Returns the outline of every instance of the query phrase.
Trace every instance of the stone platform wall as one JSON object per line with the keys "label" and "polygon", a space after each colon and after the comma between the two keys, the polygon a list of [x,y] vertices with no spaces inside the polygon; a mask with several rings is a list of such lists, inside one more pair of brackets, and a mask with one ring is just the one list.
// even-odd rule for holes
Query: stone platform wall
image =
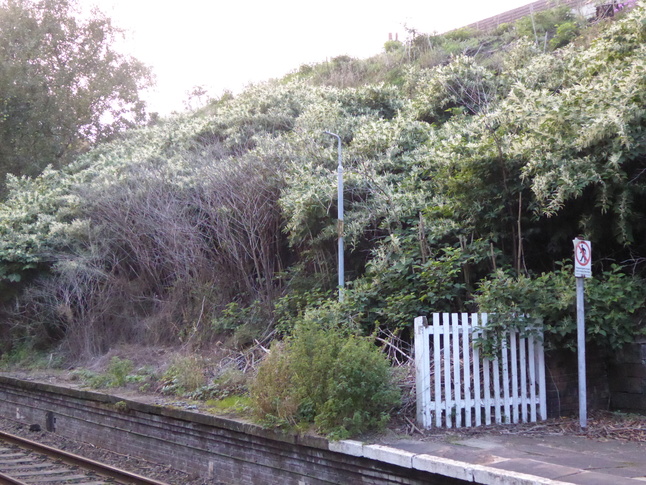
{"label": "stone platform wall", "polygon": [[646,341],[640,341],[626,346],[614,356],[609,367],[610,399],[611,409],[620,411],[646,413]]}
{"label": "stone platform wall", "polygon": [[[575,416],[579,414],[578,387],[578,360],[576,352],[568,350],[546,352],[545,360],[546,364],[546,383],[548,418]],[[609,382],[607,361],[608,357],[599,350],[589,345],[586,350],[587,400],[588,411],[608,409],[610,400]]]}
{"label": "stone platform wall", "polygon": [[441,458],[415,454],[378,445],[367,445],[353,441],[330,442],[320,437],[277,432],[249,423],[127,400],[104,394],[9,378],[0,376],[0,416],[27,424],[38,424],[44,429],[107,449],[170,465],[180,470],[206,477],[205,483],[306,485],[331,484],[433,484],[454,485],[468,483],[500,483],[500,473],[477,465],[457,464]]}

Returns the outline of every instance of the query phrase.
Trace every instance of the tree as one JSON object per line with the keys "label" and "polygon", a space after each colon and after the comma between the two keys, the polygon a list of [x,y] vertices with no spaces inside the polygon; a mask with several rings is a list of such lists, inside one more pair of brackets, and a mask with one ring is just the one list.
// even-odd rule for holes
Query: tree
{"label": "tree", "polygon": [[122,32],[97,10],[88,19],[81,19],[76,8],[77,0],[0,0],[0,172],[31,175],[39,173],[48,165],[60,168],[91,144],[111,138],[118,132],[143,120],[145,116],[145,105],[139,97],[139,91],[152,83],[151,71],[137,60],[117,53],[112,46],[116,36]]}

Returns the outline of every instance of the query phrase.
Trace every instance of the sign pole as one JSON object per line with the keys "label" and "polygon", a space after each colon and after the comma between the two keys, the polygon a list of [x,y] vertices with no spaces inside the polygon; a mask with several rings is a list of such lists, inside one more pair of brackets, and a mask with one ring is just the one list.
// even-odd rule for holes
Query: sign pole
{"label": "sign pole", "polygon": [[579,406],[580,428],[587,428],[587,410],[586,359],[585,355],[586,351],[585,328],[584,303],[584,277],[576,277],[577,324],[577,343],[578,365],[578,379],[579,401]]}
{"label": "sign pole", "polygon": [[341,137],[337,134],[326,131],[323,133],[337,138],[338,144],[337,190],[338,194],[338,221],[337,225],[338,241],[338,283],[339,293],[338,298],[340,303],[344,301],[344,282],[345,278],[344,259],[344,197],[342,154],[342,144]]}
{"label": "sign pole", "polygon": [[578,381],[579,397],[579,406],[580,428],[587,428],[587,400],[586,369],[586,353],[584,295],[584,279],[591,276],[591,245],[590,241],[582,240],[577,238],[573,240],[575,265],[574,272],[576,279],[577,328]]}

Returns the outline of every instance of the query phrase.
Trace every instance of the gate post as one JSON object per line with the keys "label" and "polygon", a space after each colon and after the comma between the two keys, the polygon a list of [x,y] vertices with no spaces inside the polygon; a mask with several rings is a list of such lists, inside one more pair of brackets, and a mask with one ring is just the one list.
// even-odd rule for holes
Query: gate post
{"label": "gate post", "polygon": [[414,323],[415,364],[416,380],[416,401],[417,407],[416,411],[417,423],[424,428],[430,427],[430,406],[431,402],[430,387],[430,359],[428,323],[426,317],[416,317]]}

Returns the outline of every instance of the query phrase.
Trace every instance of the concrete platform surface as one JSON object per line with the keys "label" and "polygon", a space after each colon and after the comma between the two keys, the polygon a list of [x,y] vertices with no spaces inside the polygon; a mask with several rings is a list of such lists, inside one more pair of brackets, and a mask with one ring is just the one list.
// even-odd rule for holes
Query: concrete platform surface
{"label": "concrete platform surface", "polygon": [[380,440],[379,444],[417,454],[421,453],[462,462],[473,465],[482,465],[504,471],[516,472],[561,482],[585,485],[627,485],[646,484],[646,443],[615,441],[598,441],[580,436],[557,435],[523,436],[513,434],[465,436],[447,434],[439,438],[435,436],[428,439],[412,439],[387,438]]}

